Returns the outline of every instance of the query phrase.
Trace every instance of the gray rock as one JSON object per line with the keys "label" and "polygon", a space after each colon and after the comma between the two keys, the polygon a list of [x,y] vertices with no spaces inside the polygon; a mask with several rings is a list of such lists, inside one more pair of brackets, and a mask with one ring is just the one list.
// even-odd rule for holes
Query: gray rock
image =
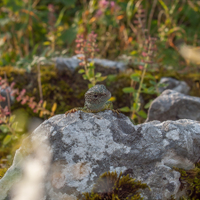
{"label": "gray rock", "polygon": [[162,121],[171,120],[186,119],[190,119],[200,121],[200,98],[186,95],[180,93],[172,90],[165,90],[163,93],[152,102],[148,111],[148,116],[146,122],[157,120]]}
{"label": "gray rock", "polygon": [[[96,114],[79,111],[78,112],[66,115],[58,115],[51,118],[42,123],[30,136],[31,142],[38,141],[38,147],[48,141],[47,151],[52,153],[51,165],[49,170],[47,170],[47,177],[45,183],[45,189],[46,193],[42,199],[54,200],[73,199],[80,197],[82,192],[89,192],[96,181],[101,174],[108,171],[127,172],[133,177],[147,183],[151,189],[151,192],[147,189],[140,191],[145,200],[167,200],[173,194],[177,200],[182,193],[180,190],[179,172],[175,171],[172,167],[184,168],[188,170],[194,168],[194,163],[197,162],[200,156],[200,124],[195,121],[185,119],[177,121],[167,121],[162,123],[155,121],[135,126],[130,122],[129,118],[121,114],[117,114],[110,111],[100,112]],[[19,168],[22,156],[25,160],[27,156],[23,153],[25,148],[22,146],[16,153],[13,164],[6,174],[0,181],[0,200],[4,200],[13,183],[18,181],[21,174]],[[45,164],[45,155],[43,161]]]}
{"label": "gray rock", "polygon": [[1,96],[5,97],[6,98],[5,101],[1,101],[0,104],[2,108],[6,108],[5,107],[13,104],[15,99],[12,95],[13,92],[11,88],[9,87],[8,87],[4,89],[3,90],[0,86],[0,92]]}
{"label": "gray rock", "polygon": [[159,92],[161,93],[165,90],[170,89],[184,94],[188,94],[190,90],[190,88],[186,82],[184,81],[179,81],[173,78],[169,77],[164,77],[160,80],[159,84],[165,84],[167,85],[163,87],[159,87]]}
{"label": "gray rock", "polygon": [[[70,58],[65,58],[57,57],[56,60],[56,68],[60,71],[67,70],[73,73],[77,67],[78,67],[80,62],[81,62],[79,58],[77,58],[81,56],[82,55],[76,55]],[[113,61],[105,59],[100,59],[94,58],[96,59],[89,59],[89,61],[93,61],[96,64],[98,64],[104,67],[107,67],[119,69],[121,71],[125,70],[126,66],[126,64],[122,62]]]}
{"label": "gray rock", "polygon": [[102,66],[113,68],[119,69],[120,71],[124,71],[126,68],[126,64],[122,62],[108,60],[106,59],[100,59],[94,58],[96,59],[91,60],[94,61],[95,64],[98,64]]}
{"label": "gray rock", "polygon": [[60,72],[61,70],[61,72],[66,70],[67,71],[74,72],[77,67],[78,67],[80,62],[81,62],[80,59],[79,60],[77,56],[74,56],[70,58],[65,58],[57,57],[56,60],[56,67]]}

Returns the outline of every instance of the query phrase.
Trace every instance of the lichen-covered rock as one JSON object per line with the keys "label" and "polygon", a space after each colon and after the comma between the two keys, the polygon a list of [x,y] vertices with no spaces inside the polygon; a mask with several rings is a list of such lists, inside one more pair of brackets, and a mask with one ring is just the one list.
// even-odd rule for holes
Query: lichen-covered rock
{"label": "lichen-covered rock", "polygon": [[159,87],[159,92],[161,93],[165,90],[170,89],[175,91],[178,92],[185,94],[188,94],[190,90],[190,88],[186,82],[184,81],[179,81],[173,78],[169,77],[164,77],[160,80],[159,84],[165,84],[165,86],[161,87]]}
{"label": "lichen-covered rock", "polygon": [[171,90],[165,90],[163,93],[152,102],[148,112],[148,116],[146,122],[157,120],[162,121],[171,120],[186,119],[190,119],[200,121],[200,98],[198,97],[194,97],[182,94],[178,92]]}
{"label": "lichen-covered rock", "polygon": [[[95,114],[80,111],[67,115],[57,115],[42,123],[30,136],[32,142],[39,140],[38,147],[48,141],[49,143],[48,150],[52,155],[51,164],[47,173],[45,184],[45,193],[42,199],[49,200],[75,199],[81,197],[81,193],[90,191],[100,175],[105,172],[112,171],[127,173],[138,180],[148,184],[151,190],[147,189],[141,190],[141,194],[145,200],[149,199],[158,200],[168,200],[173,194],[177,200],[180,195],[180,180],[179,182],[180,173],[174,170],[173,167],[188,169],[194,168],[194,163],[200,158],[200,124],[195,121],[190,120],[168,121],[162,123],[155,121],[135,126],[130,122],[129,118],[121,114],[114,113],[111,111],[100,112]],[[22,146],[16,154],[14,164],[0,181],[0,200],[4,199],[10,189],[11,185],[19,179],[20,173],[19,169],[21,157],[27,158],[27,154],[22,153],[26,149]],[[16,175],[12,179],[12,174]]]}

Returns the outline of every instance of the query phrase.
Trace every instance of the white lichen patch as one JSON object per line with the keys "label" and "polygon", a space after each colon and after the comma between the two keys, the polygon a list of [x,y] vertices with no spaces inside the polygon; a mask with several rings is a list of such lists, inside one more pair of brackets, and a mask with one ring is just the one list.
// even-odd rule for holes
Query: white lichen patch
{"label": "white lichen patch", "polygon": [[50,133],[52,133],[53,132],[55,128],[52,126],[50,128]]}
{"label": "white lichen patch", "polygon": [[110,170],[111,172],[115,172],[119,175],[122,171],[122,173],[128,168],[124,166],[122,167],[115,167],[115,168],[112,166],[110,166]]}
{"label": "white lichen patch", "polygon": [[166,137],[169,139],[175,140],[179,140],[179,130],[177,129],[173,130],[172,130],[168,132],[167,131]]}
{"label": "white lichen patch", "polygon": [[165,148],[168,144],[169,146],[169,141],[165,139],[163,141],[163,145]]}
{"label": "white lichen patch", "polygon": [[[113,141],[113,135],[108,127],[106,126],[110,124],[109,120],[103,119],[95,119],[94,122],[98,124],[98,128],[94,129],[95,124],[94,123],[92,127],[90,122],[79,122],[75,124],[71,124],[66,127],[63,131],[63,136],[62,141],[66,144],[71,146],[72,144],[70,155],[66,154],[66,159],[70,159],[68,158],[71,157],[70,160],[74,157],[73,156],[77,155],[84,161],[87,157],[88,156],[92,159],[96,160],[100,160],[104,157],[105,153],[111,154],[115,151],[118,150],[122,150],[126,152],[127,153],[129,152],[131,148],[127,147],[123,144],[119,144]],[[72,145],[75,141],[76,145]]]}
{"label": "white lichen patch", "polygon": [[57,132],[58,131],[53,131],[52,136],[55,136]]}
{"label": "white lichen patch", "polygon": [[[52,186],[58,189],[64,187],[65,184],[69,185],[68,186],[80,188],[80,189],[84,190],[86,186],[86,183],[89,179],[89,174],[90,174],[92,170],[90,166],[90,163],[86,163],[78,162],[80,163],[68,164],[60,166],[60,169],[55,169],[55,170],[52,174],[52,178],[51,180]],[[81,181],[83,182],[81,185]]]}
{"label": "white lichen patch", "polygon": [[193,123],[193,127],[190,129],[195,133],[199,135],[200,138],[200,123],[196,124],[198,123]]}
{"label": "white lichen patch", "polygon": [[44,141],[48,141],[50,133],[51,126],[47,123],[45,125],[41,124],[39,127],[34,130],[31,136],[31,139],[34,141],[40,141],[40,142]]}
{"label": "white lichen patch", "polygon": [[189,170],[194,168],[194,163],[191,162],[188,158],[181,156],[177,155],[174,150],[168,150],[168,151],[165,155],[161,161],[162,164],[167,166],[173,168],[173,167],[182,168],[186,170]]}
{"label": "white lichen patch", "polygon": [[60,192],[54,192],[52,188],[49,192],[49,194],[50,200],[76,200],[77,198],[73,195],[69,195],[64,193],[64,194]]}
{"label": "white lichen patch", "polygon": [[110,121],[104,119],[100,119],[96,118],[94,120],[95,123],[99,125],[99,126],[105,128],[103,129],[107,129],[110,124]]}

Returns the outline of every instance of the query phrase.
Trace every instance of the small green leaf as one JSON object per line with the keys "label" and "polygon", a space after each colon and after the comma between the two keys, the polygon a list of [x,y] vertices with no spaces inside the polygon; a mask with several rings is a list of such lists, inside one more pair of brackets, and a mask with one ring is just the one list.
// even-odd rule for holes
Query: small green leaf
{"label": "small green leaf", "polygon": [[70,27],[66,30],[67,29],[63,30],[64,31],[60,34],[62,35],[58,38],[61,39],[62,41],[66,41],[68,43],[66,44],[71,44],[74,40],[76,37],[77,31],[77,27],[75,26],[71,26],[73,27]]}
{"label": "small green leaf", "polygon": [[8,125],[0,125],[0,129],[3,133],[7,133],[10,132],[8,127],[6,126]]}
{"label": "small green leaf", "polygon": [[12,139],[11,135],[7,135],[4,139],[3,141],[3,145],[7,145],[11,140]]}
{"label": "small green leaf", "polygon": [[146,75],[145,76],[146,79],[151,79],[155,80],[155,77],[150,74],[148,74]]}
{"label": "small green leaf", "polygon": [[107,80],[112,82],[113,81],[117,80],[116,79],[116,75],[111,74],[107,76]]}
{"label": "small green leaf", "polygon": [[64,11],[65,12],[67,8],[66,5],[63,9],[62,7],[62,10],[61,10],[57,20],[55,24],[55,28],[56,27],[60,24],[62,19],[64,15]]}
{"label": "small green leaf", "polygon": [[146,109],[148,109],[150,106],[153,100],[151,100],[143,107]]}
{"label": "small green leaf", "polygon": [[126,93],[131,93],[135,92],[135,89],[132,87],[125,87],[124,89],[123,87],[123,92]]}
{"label": "small green leaf", "polygon": [[145,87],[142,91],[142,93],[151,94],[155,94],[156,92],[155,87],[153,85],[152,87],[146,88]]}
{"label": "small green leaf", "polygon": [[96,73],[95,77],[101,77],[102,74],[100,73]]}
{"label": "small green leaf", "polygon": [[131,75],[131,79],[133,77],[138,77],[142,76],[138,73],[132,73]]}
{"label": "small green leaf", "polygon": [[137,82],[140,82],[140,78],[138,77],[136,77],[132,76],[131,79]]}
{"label": "small green leaf", "polygon": [[123,112],[130,112],[130,108],[128,107],[125,107],[118,109]]}
{"label": "small green leaf", "polygon": [[142,84],[142,88],[145,89],[146,88],[146,84]]}
{"label": "small green leaf", "polygon": [[49,41],[42,42],[44,43],[42,44],[47,46],[51,44],[51,42],[50,41]]}
{"label": "small green leaf", "polygon": [[34,47],[31,53],[31,57],[32,56],[36,55],[37,50],[39,46],[39,43],[37,43]]}
{"label": "small green leaf", "polygon": [[88,68],[93,69],[95,68],[94,62],[90,62]]}
{"label": "small green leaf", "polygon": [[83,69],[81,69],[77,72],[80,74],[86,73],[85,72],[85,70]]}
{"label": "small green leaf", "polygon": [[145,119],[147,118],[147,114],[142,110],[138,111],[140,112],[137,112],[138,115]]}
{"label": "small green leaf", "polygon": [[93,78],[94,80],[94,70],[91,68],[89,68],[88,71],[88,76],[89,78]]}
{"label": "small green leaf", "polygon": [[156,81],[150,80],[150,82],[152,85],[156,85],[158,83],[154,82]]}
{"label": "small green leaf", "polygon": [[159,0],[159,1],[161,5],[164,9],[166,12],[167,14],[169,11],[169,10],[167,6],[164,2],[163,0]]}
{"label": "small green leaf", "polygon": [[138,53],[136,50],[135,50],[133,51],[129,54],[134,55]]}
{"label": "small green leaf", "polygon": [[15,115],[11,115],[9,119],[9,122],[12,123],[13,123],[15,119]]}
{"label": "small green leaf", "polygon": [[94,77],[90,77],[88,80],[91,82],[95,81],[94,80]]}
{"label": "small green leaf", "polygon": [[4,26],[13,20],[11,20],[11,19],[7,17],[8,18],[3,17],[5,18],[0,19],[0,26]]}
{"label": "small green leaf", "polygon": [[98,77],[96,80],[96,82],[100,82],[105,80],[107,77],[108,76],[104,76],[102,77]]}
{"label": "small green leaf", "polygon": [[85,74],[83,74],[83,78],[84,80],[88,80],[88,76]]}
{"label": "small green leaf", "polygon": [[21,131],[19,131],[18,126],[18,122],[14,122],[11,126],[11,128],[15,131],[16,131],[20,132],[24,129],[20,129]]}
{"label": "small green leaf", "polygon": [[158,82],[157,87],[168,87],[169,83],[159,83]]}
{"label": "small green leaf", "polygon": [[140,104],[141,106],[140,102],[136,103],[133,103],[133,107],[134,111],[136,111],[137,112],[140,108]]}
{"label": "small green leaf", "polygon": [[88,83],[88,88],[90,88],[94,86],[94,85],[90,83],[89,85]]}

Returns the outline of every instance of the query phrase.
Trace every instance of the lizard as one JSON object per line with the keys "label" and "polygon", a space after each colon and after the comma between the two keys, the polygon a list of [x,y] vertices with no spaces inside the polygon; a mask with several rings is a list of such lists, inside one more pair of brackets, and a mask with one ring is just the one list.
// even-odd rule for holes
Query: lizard
{"label": "lizard", "polygon": [[101,84],[97,84],[88,90],[85,94],[85,103],[83,108],[81,107],[75,108],[70,110],[65,113],[65,115],[68,115],[69,113],[73,113],[79,110],[81,110],[85,112],[97,113],[98,112],[106,110],[112,110],[113,112],[117,112],[119,114],[117,110],[113,110],[113,107],[112,103],[111,101],[107,101],[111,98],[111,94],[109,90],[107,90],[105,86]]}

